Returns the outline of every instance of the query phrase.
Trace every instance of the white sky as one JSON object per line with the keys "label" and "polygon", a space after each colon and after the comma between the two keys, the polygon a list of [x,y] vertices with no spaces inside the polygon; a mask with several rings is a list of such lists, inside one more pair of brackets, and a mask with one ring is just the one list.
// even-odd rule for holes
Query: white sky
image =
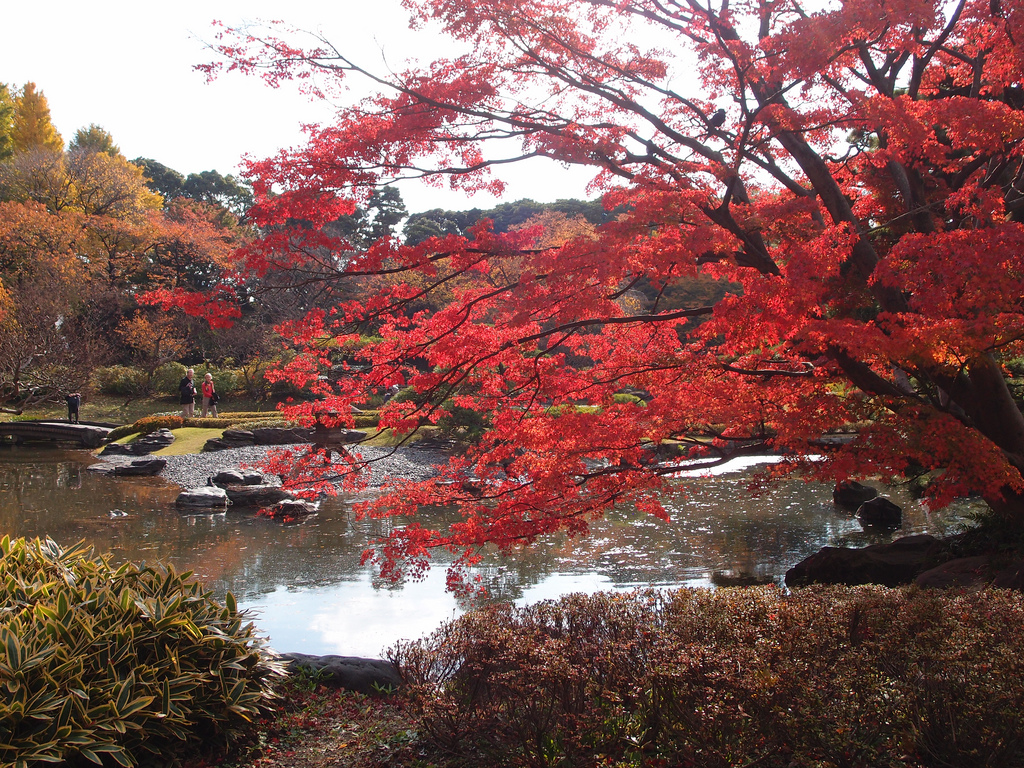
{"label": "white sky", "polygon": [[[357,52],[359,61],[381,62],[381,49],[394,69],[410,54],[425,58],[448,51],[449,42],[430,33],[410,31],[398,0],[291,0],[169,0],[165,2],[110,0],[45,0],[39,3],[8,2],[0,13],[0,81],[18,88],[33,80],[47,97],[54,123],[67,142],[79,128],[95,123],[109,131],[127,158],[150,157],[184,174],[213,169],[225,174],[237,172],[242,155],[263,157],[302,143],[301,124],[330,121],[330,105],[313,103],[287,87],[274,91],[257,78],[231,74],[209,84],[192,66],[212,60],[201,40],[212,38],[214,18],[230,25],[247,21],[281,19],[303,29],[320,30],[342,50]],[[584,198],[591,172],[537,160],[525,168],[500,170],[501,177],[510,182],[504,201],[528,197],[544,202],[566,197]],[[400,188],[410,212],[434,208],[461,209],[493,206],[495,199],[481,193],[472,197],[407,182]]]}

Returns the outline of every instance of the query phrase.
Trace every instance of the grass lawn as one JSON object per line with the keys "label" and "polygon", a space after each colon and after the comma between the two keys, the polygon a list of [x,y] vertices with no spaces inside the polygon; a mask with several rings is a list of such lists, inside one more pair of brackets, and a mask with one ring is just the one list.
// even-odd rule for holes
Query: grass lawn
{"label": "grass lawn", "polygon": [[221,437],[224,430],[220,428],[183,427],[172,431],[175,441],[170,445],[153,453],[154,456],[184,455],[200,453],[207,440]]}

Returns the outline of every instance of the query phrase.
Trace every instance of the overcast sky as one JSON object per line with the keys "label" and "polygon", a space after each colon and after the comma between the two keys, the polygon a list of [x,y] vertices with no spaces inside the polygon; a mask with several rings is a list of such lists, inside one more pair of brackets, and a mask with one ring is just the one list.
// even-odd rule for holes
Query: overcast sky
{"label": "overcast sky", "polygon": [[[448,52],[450,44],[433,34],[410,31],[398,0],[337,0],[273,2],[266,0],[172,0],[160,3],[116,0],[43,0],[39,3],[10,2],[0,12],[4,32],[0,46],[0,81],[18,88],[31,80],[46,94],[54,123],[67,142],[77,129],[94,122],[108,130],[127,158],[150,157],[184,174],[212,169],[234,174],[243,155],[262,157],[302,143],[301,124],[330,121],[331,105],[311,102],[292,90],[272,90],[257,79],[233,74],[209,84],[192,66],[212,60],[202,41],[211,39],[214,18],[228,24],[279,18],[304,29],[319,30],[344,50],[356,52],[362,61],[380,62],[383,54],[394,69],[410,54],[426,58],[434,52]],[[520,171],[501,170],[511,183],[504,200],[528,197],[541,201],[585,196],[585,186],[592,173],[541,162]],[[402,193],[410,212],[438,207],[452,209],[490,206],[496,201],[486,195],[467,196],[405,183]]]}

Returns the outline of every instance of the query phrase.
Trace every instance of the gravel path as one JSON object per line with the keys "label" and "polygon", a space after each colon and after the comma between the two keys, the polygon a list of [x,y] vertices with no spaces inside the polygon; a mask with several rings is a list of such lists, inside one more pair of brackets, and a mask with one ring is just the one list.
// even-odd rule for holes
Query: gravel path
{"label": "gravel path", "polygon": [[[272,450],[298,446],[249,446],[218,451],[176,456],[161,456],[167,460],[167,466],[160,472],[161,477],[184,488],[192,488],[207,485],[208,479],[223,470],[245,466],[253,467]],[[429,448],[402,447],[396,449],[365,446],[358,449],[364,459],[371,461],[371,471],[370,488],[379,487],[389,478],[401,478],[417,480],[429,478],[436,473],[436,466],[447,461],[447,454],[440,450]],[[140,457],[126,456],[104,456],[103,461],[115,464],[128,464]],[[268,483],[278,483],[277,478],[269,475],[265,478]]]}

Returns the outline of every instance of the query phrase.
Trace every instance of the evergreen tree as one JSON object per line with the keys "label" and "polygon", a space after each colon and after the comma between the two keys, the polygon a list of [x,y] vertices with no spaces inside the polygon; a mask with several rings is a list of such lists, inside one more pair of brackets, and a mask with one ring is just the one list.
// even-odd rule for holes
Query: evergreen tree
{"label": "evergreen tree", "polygon": [[121,155],[119,147],[114,144],[111,134],[101,127],[93,123],[87,127],[79,128],[69,146],[69,150],[85,150],[93,152],[101,152],[116,158]]}

